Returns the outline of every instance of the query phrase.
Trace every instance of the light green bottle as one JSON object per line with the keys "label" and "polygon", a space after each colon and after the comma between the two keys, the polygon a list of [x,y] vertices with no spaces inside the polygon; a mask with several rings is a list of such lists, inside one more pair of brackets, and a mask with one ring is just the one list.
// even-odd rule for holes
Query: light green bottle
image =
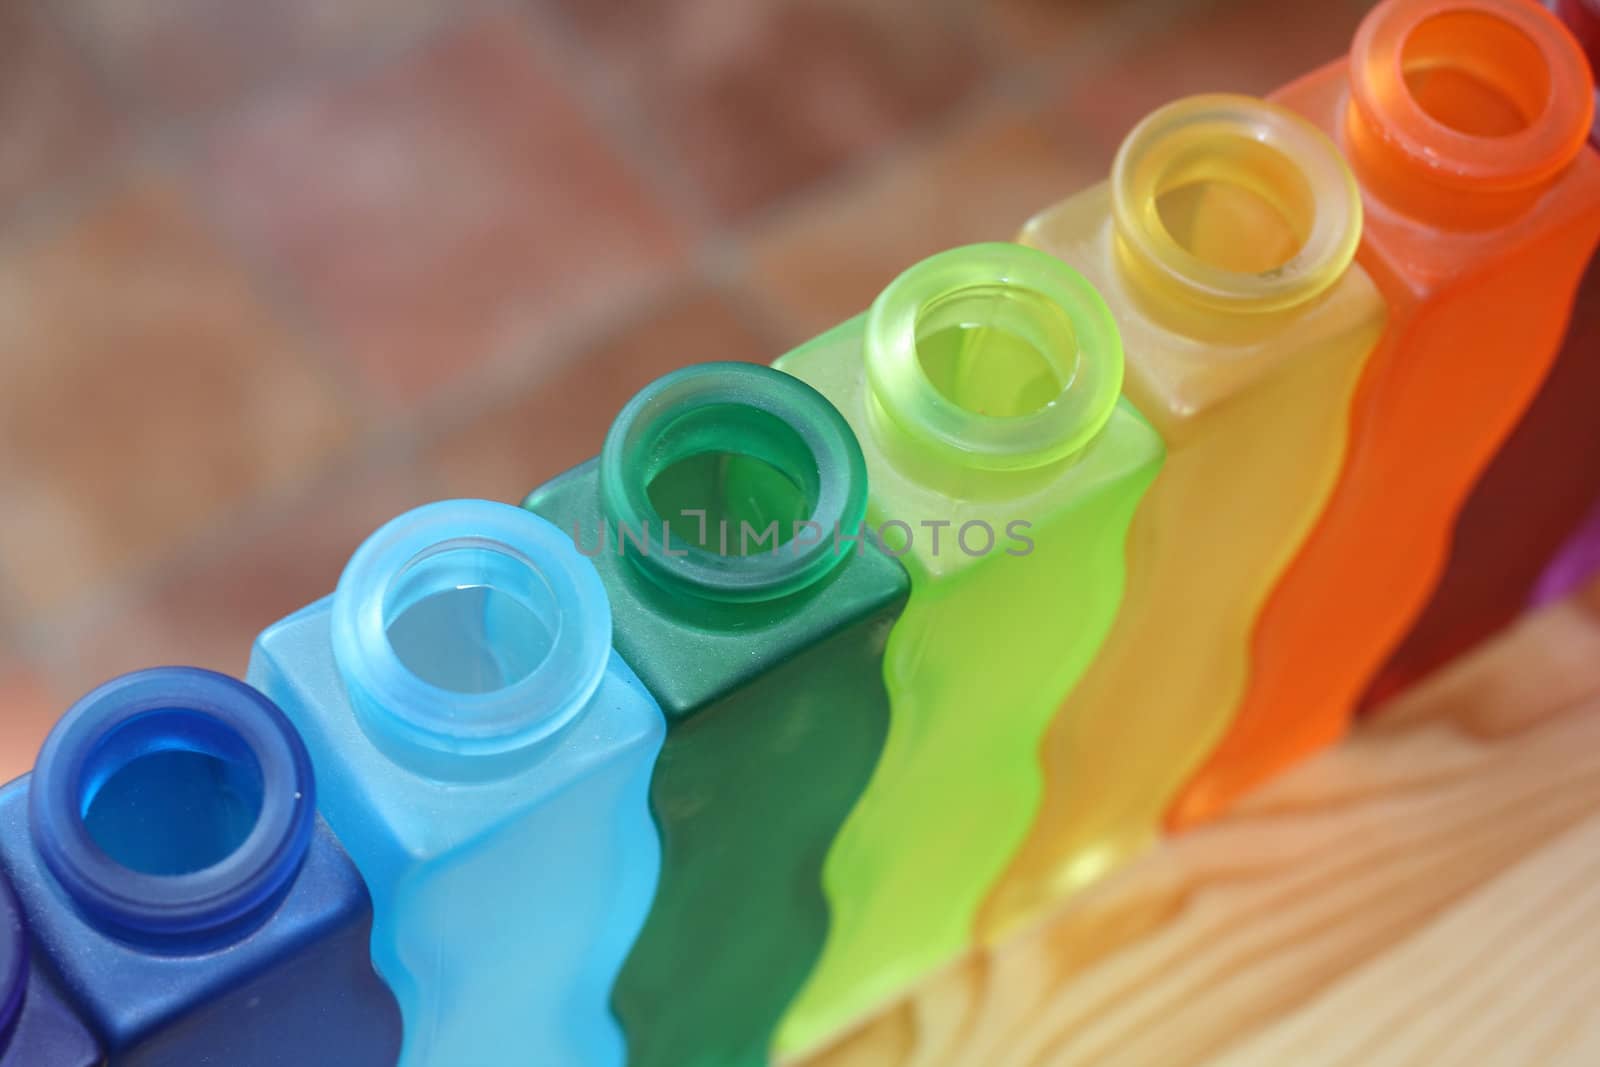
{"label": "light green bottle", "polygon": [[814,386],[840,409],[860,439],[869,472],[868,520],[912,575],[911,601],[890,635],[884,669],[892,704],[889,737],[875,773],[827,856],[823,876],[833,918],[821,960],[778,1030],[779,1055],[804,1052],[878,1007],[921,975],[951,960],[971,943],[977,909],[1026,834],[1041,798],[1038,748],[1046,727],[1093,656],[1116,612],[1123,586],[1125,537],[1134,509],[1163,461],[1163,442],[1120,394],[1124,362],[1117,330],[1104,301],[1080,275],[1051,256],[1015,245],[989,244],[951,250],[921,262],[895,279],[868,311],[781,358],[775,365]]}

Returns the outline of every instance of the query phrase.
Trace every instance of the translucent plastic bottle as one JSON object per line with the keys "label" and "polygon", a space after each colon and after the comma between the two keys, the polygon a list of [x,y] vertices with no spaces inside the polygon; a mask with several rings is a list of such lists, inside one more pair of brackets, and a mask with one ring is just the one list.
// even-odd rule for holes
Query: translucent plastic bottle
{"label": "translucent plastic bottle", "polygon": [[521,509],[482,500],[435,503],[401,515],[375,532],[350,558],[335,593],[263,631],[256,644],[248,676],[277,700],[302,732],[317,770],[323,815],[345,843],[371,889],[374,907],[372,959],[396,991],[406,1025],[402,1063],[422,1065],[523,1062],[560,1067],[603,1067],[624,1063],[624,1042],[607,1002],[615,975],[643,921],[659,872],[659,844],[647,807],[648,778],[666,728],[659,709],[611,647],[610,611],[599,578],[564,533]]}
{"label": "translucent plastic bottle", "polygon": [[1205,819],[1284,767],[1341,735],[1359,698],[1422,608],[1442,569],[1455,517],[1473,484],[1539,388],[1560,344],[1573,292],[1600,231],[1600,161],[1584,146],[1593,105],[1587,70],[1576,47],[1552,15],[1523,0],[1384,0],[1364,18],[1348,60],[1336,62],[1274,94],[1274,99],[1309,118],[1336,139],[1356,173],[1366,212],[1357,260],[1375,279],[1391,310],[1385,336],[1363,374],[1352,411],[1349,457],[1323,518],[1269,600],[1256,630],[1251,687],[1225,739],[1181,797],[1171,817],[1178,826]]}
{"label": "translucent plastic bottle", "polygon": [[991,244],[951,250],[910,267],[879,296],[870,310],[777,360],[777,366],[811,383],[838,406],[861,440],[869,476],[868,518],[912,573],[912,598],[889,639],[885,665],[892,710],[889,737],[877,771],[827,859],[824,878],[835,918],[820,963],[780,1029],[780,1049],[790,1053],[817,1043],[972,944],[977,909],[1032,822],[1040,798],[1039,743],[1048,723],[1100,645],[1122,594],[1123,547],[1133,510],[1162,461],[1161,440],[1132,407],[1120,400],[1122,348],[1107,306],[1081,276],[1054,258],[1016,245]]}
{"label": "translucent plastic bottle", "polygon": [[225,1064],[234,1067],[275,1067],[288,1063],[329,1067],[389,1067],[402,1040],[396,1000],[375,973],[369,956],[372,904],[353,863],[314,812],[317,794],[306,750],[281,712],[260,693],[232,678],[192,668],[157,668],[123,676],[90,693],[64,715],[48,738],[31,773],[0,790],[0,870],[13,888],[36,966],[23,987],[5,983],[25,995],[9,1041],[27,1067],[99,1063],[101,1054],[116,1065]]}
{"label": "translucent plastic bottle", "polygon": [[[1513,621],[1534,595],[1542,572],[1566,542],[1579,530],[1591,505],[1600,500],[1600,419],[1595,419],[1596,399],[1600,397],[1600,261],[1594,261],[1579,285],[1565,341],[1538,393],[1475,486],[1455,524],[1447,566],[1423,613],[1391,656],[1367,700],[1369,704],[1435,670]],[[1600,3],[1585,0],[1556,5],[1581,43],[1586,40],[1591,64],[1600,52]]]}
{"label": "translucent plastic bottle", "polygon": [[1320,512],[1340,468],[1354,384],[1382,329],[1385,308],[1370,277],[1351,262],[1360,233],[1361,208],[1353,177],[1329,139],[1293,113],[1251,97],[1211,95],[1182,99],[1149,115],[1123,141],[1109,182],[1090,188],[1035,217],[1023,231],[1023,243],[1046,250],[1082,272],[1107,299],[1128,353],[1125,393],[1167,441],[1167,459],[1134,519],[1128,540],[1128,591],[1106,644],[1052,724],[1042,750],[1046,793],[1031,833],[985,910],[984,935],[996,939],[1058,897],[1100,876],[1154,839],[1168,805],[1226,728],[1246,685],[1251,632],[1263,601]]}
{"label": "translucent plastic bottle", "polygon": [[666,712],[670,730],[651,785],[651,804],[663,837],[663,873],[655,905],[618,981],[615,1003],[629,1040],[631,1067],[765,1065],[780,1017],[817,961],[830,919],[821,879],[824,856],[879,760],[889,722],[889,700],[883,679],[883,648],[910,586],[904,568],[860,532],[868,490],[862,454],[849,427],[821,394],[786,374],[746,363],[690,366],[641,390],[614,421],[601,455],[531,493],[524,505],[560,526],[592,555],[611,596],[617,648]]}
{"label": "translucent plastic bottle", "polygon": [[97,1067],[105,1061],[98,1043],[82,1018],[64,1001],[52,976],[34,955],[24,920],[9,882],[0,875],[0,1067]]}

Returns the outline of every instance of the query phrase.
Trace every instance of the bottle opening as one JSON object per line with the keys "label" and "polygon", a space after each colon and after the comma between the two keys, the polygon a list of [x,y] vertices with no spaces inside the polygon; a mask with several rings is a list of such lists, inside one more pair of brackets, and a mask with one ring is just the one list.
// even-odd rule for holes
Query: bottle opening
{"label": "bottle opening", "polygon": [[1595,105],[1592,78],[1580,46],[1551,12],[1526,0],[1385,0],[1370,11],[1359,26],[1350,53],[1350,103],[1343,125],[1344,145],[1361,172],[1367,190],[1410,213],[1464,226],[1495,225],[1573,161],[1588,138]]}
{"label": "bottle opening", "polygon": [[1359,241],[1361,213],[1358,187],[1334,145],[1311,124],[1279,106],[1244,96],[1216,94],[1181,99],[1150,114],[1125,139],[1114,163],[1111,190],[1119,259],[1134,287],[1144,296],[1197,304],[1210,310],[1269,312],[1301,303],[1322,293],[1344,273]]}
{"label": "bottle opening", "polygon": [[1120,338],[1107,306],[1087,280],[1056,258],[1020,245],[995,243],[956,248],[931,257],[907,269],[880,294],[867,316],[864,358],[872,396],[891,427],[917,445],[917,452],[955,468],[992,471],[1035,470],[1066,459],[1088,444],[1110,418],[1122,385],[1123,364]]}
{"label": "bottle opening", "polygon": [[1217,270],[1243,274],[1263,274],[1283,268],[1302,250],[1314,224],[1317,210],[1310,187],[1300,169],[1280,152],[1249,137],[1228,137],[1185,159],[1175,159],[1167,173],[1158,178],[1154,207],[1161,224],[1179,248]]}
{"label": "bottle opening", "polygon": [[1550,103],[1550,73],[1541,49],[1526,33],[1495,15],[1473,9],[1441,13],[1425,19],[1407,37],[1400,53],[1405,86],[1418,105],[1432,118],[1458,132],[1475,137],[1507,137],[1530,128]]}
{"label": "bottle opening", "polygon": [[[804,478],[758,456],[736,451],[713,450],[675,460],[650,479],[647,490],[651,504],[667,524],[672,537],[702,551],[728,556],[745,556],[787,545],[801,524],[812,516],[817,503],[815,490],[806,486]],[[804,452],[803,442],[794,434],[793,448]]]}
{"label": "bottle opening", "polygon": [[442,545],[404,566],[391,583],[384,607],[386,637],[402,665],[421,680],[440,689],[466,694],[486,693],[510,687],[531,675],[553,650],[559,615],[553,592],[539,572],[523,560],[490,547],[461,543]]}
{"label": "bottle opening", "polygon": [[[120,727],[89,760],[80,803],[84,825],[92,841],[116,863],[142,874],[165,876],[189,874],[212,867],[234,854],[250,835],[260,816],[263,797],[262,768],[240,738],[217,724],[191,721],[191,712],[156,712]],[[172,720],[180,716],[185,720],[181,726]]]}
{"label": "bottle opening", "polygon": [[1077,338],[1066,312],[1039,293],[1016,287],[978,284],[935,298],[918,313],[916,321],[916,355],[923,371],[940,394],[969,413],[1008,419],[1033,414],[1053,403],[1071,383],[1078,354]]}
{"label": "bottle opening", "polygon": [[856,537],[866,509],[865,463],[849,425],[821,394],[788,374],[752,364],[714,363],[689,367],[657,380],[633,398],[615,420],[600,457],[600,486],[617,551],[655,583],[667,589],[734,603],[774,600],[816,583],[856,549],[835,536]]}
{"label": "bottle opening", "polygon": [[455,500],[427,505],[394,518],[366,540],[347,563],[332,601],[331,636],[335,660],[361,727],[379,748],[414,771],[440,779],[485,779],[511,773],[534,759],[541,743],[582,713],[603,678],[611,647],[610,606],[594,565],[580,554],[570,535],[522,508],[481,500]]}
{"label": "bottle opening", "polygon": [[89,693],[62,717],[42,748],[29,783],[29,833],[43,863],[91,921],[115,935],[156,945],[212,943],[252,928],[292,884],[314,833],[315,787],[309,756],[298,734],[275,703],[237,679],[195,668],[165,666],[122,676]]}

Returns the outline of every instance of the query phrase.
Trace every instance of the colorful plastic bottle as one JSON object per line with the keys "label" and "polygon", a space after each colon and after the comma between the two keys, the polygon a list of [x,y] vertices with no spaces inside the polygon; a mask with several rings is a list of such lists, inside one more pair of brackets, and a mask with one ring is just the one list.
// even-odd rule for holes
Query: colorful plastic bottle
{"label": "colorful plastic bottle", "polygon": [[350,559],[334,593],[267,629],[257,640],[248,676],[282,706],[304,736],[319,778],[321,809],[367,880],[374,901],[373,960],[397,993],[406,1029],[401,1063],[419,1065],[524,1062],[557,1067],[620,1067],[625,1041],[607,1005],[612,983],[646,913],[659,873],[659,846],[647,807],[648,776],[666,729],[660,711],[611,647],[610,609],[595,570],[562,532],[517,507],[462,499],[428,505],[396,517],[373,534]]}
{"label": "colorful plastic bottle", "polygon": [[1386,333],[1357,387],[1346,466],[1322,519],[1269,600],[1256,627],[1251,685],[1227,736],[1180,798],[1169,820],[1180,826],[1207,819],[1274,773],[1341,736],[1363,691],[1422,608],[1441,571],[1456,515],[1476,479],[1534,396],[1559,347],[1573,293],[1600,230],[1600,162],[1584,145],[1593,104],[1583,57],[1554,17],[1524,0],[1385,0],[1366,15],[1347,60],[1333,63],[1273,95],[1335,137],[1357,174],[1366,213],[1357,260],[1375,279],[1390,309]]}
{"label": "colorful plastic bottle", "polygon": [[815,1045],[972,944],[977,909],[1032,823],[1042,790],[1037,751],[1046,726],[1100,645],[1121,598],[1124,544],[1133,510],[1161,463],[1161,439],[1120,395],[1122,347],[1106,305],[1083,277],[1052,257],[1016,245],[990,244],[951,250],[914,265],[892,283],[866,312],[779,359],[777,366],[811,383],[838,406],[861,440],[869,476],[868,518],[912,573],[912,598],[889,639],[885,667],[892,708],[889,737],[877,771],[827,859],[824,879],[835,916],[822,959],[780,1030],[779,1048],[788,1054]]}
{"label": "colorful plastic bottle", "polygon": [[57,984],[45,965],[35,956],[17,900],[7,880],[0,875],[0,1067],[97,1067],[104,1062],[103,1053],[87,1025],[63,999]]}
{"label": "colorful plastic bottle", "polygon": [[281,712],[263,695],[233,678],[193,668],[164,667],[124,675],[91,692],[65,714],[48,738],[31,773],[0,790],[0,869],[13,886],[36,961],[12,1042],[37,1040],[48,1053],[20,1061],[34,1067],[108,1062],[118,1065],[225,1064],[234,1067],[304,1065],[390,1067],[402,1042],[396,1000],[374,971],[368,950],[372,921],[371,902],[353,863],[314,811],[317,792],[305,747]]}
{"label": "colorful plastic bottle", "polygon": [[1320,513],[1340,469],[1354,384],[1382,329],[1385,307],[1367,272],[1350,264],[1362,228],[1360,201],[1353,177],[1329,139],[1288,110],[1244,96],[1210,95],[1182,99],[1149,115],[1124,140],[1110,178],[1031,219],[1021,238],[1084,273],[1111,305],[1127,353],[1126,395],[1167,441],[1167,460],[1136,514],[1129,534],[1127,591],[1107,642],[1054,721],[1041,751],[1046,793],[1030,835],[985,909],[983,935],[995,941],[1060,897],[1097,878],[1155,839],[1171,800],[1223,733],[1246,687],[1251,630],[1265,598]]}
{"label": "colorful plastic bottle", "polygon": [[[1592,262],[1579,286],[1565,343],[1536,397],[1475,486],[1456,522],[1447,567],[1427,606],[1379,675],[1365,702],[1370,705],[1435,670],[1510,623],[1535,596],[1541,574],[1564,544],[1580,529],[1591,504],[1600,499],[1600,421],[1595,418],[1596,398],[1600,398],[1600,262]],[[1573,0],[1555,6],[1580,42],[1585,42],[1591,66],[1600,50],[1600,9],[1590,0]]]}
{"label": "colorful plastic bottle", "polygon": [[910,586],[903,567],[860,532],[868,487],[861,452],[848,425],[819,393],[789,375],[751,364],[715,363],[686,368],[651,383],[626,406],[611,427],[601,455],[532,492],[524,505],[558,525],[591,555],[612,598],[617,648],[664,709],[670,728],[651,786],[651,803],[663,838],[663,874],[655,905],[619,979],[614,1002],[629,1039],[631,1067],[765,1065],[778,1021],[817,961],[830,920],[822,885],[823,857],[876,766],[888,728],[889,700],[883,679],[883,648]]}

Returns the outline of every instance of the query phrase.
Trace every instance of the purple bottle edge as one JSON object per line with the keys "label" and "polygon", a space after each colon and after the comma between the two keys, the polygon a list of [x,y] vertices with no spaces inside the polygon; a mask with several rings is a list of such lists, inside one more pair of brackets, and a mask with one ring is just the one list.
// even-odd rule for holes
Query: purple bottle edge
{"label": "purple bottle edge", "polygon": [[1547,567],[1536,584],[1530,600],[1530,607],[1540,607],[1567,596],[1600,573],[1600,502],[1596,502],[1581,526]]}
{"label": "purple bottle edge", "polygon": [[15,1026],[20,1015],[28,979],[29,940],[20,905],[8,883],[0,875],[0,1055],[4,1054],[11,1042]]}

